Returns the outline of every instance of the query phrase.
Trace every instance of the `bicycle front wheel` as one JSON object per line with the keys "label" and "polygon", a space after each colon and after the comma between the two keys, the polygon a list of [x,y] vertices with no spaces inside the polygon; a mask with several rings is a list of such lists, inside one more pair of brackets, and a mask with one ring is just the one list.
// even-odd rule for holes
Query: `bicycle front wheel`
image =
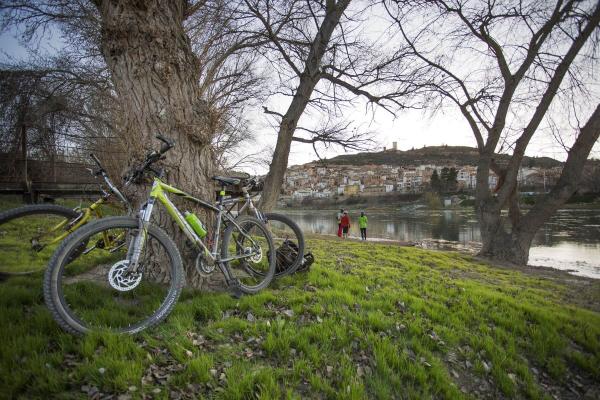
{"label": "bicycle front wheel", "polygon": [[[44,294],[46,303],[56,321],[66,330],[72,333],[85,333],[91,331],[110,331],[122,333],[135,333],[159,323],[169,314],[175,304],[184,284],[184,276],[181,257],[175,245],[165,232],[153,225],[149,225],[145,243],[140,256],[137,272],[130,269],[129,264],[133,243],[139,232],[138,219],[130,217],[111,217],[93,222],[72,233],[57,249],[49,262],[44,281]],[[72,253],[82,251],[80,256],[72,261]],[[85,250],[81,251],[82,243],[86,244]]]}
{"label": "bicycle front wheel", "polygon": [[253,216],[240,216],[235,221],[237,225],[231,224],[225,229],[221,250],[221,259],[227,268],[231,277],[239,282],[239,287],[242,292],[252,294],[257,292],[268,286],[273,278],[276,266],[275,255],[275,250],[272,237],[265,224]]}
{"label": "bicycle front wheel", "polygon": [[72,209],[57,205],[47,204],[37,204],[24,206],[8,210],[0,213],[0,274],[4,275],[23,274],[37,272],[44,269],[52,253],[58,246],[62,237],[67,235],[72,220],[78,217],[79,213]]}

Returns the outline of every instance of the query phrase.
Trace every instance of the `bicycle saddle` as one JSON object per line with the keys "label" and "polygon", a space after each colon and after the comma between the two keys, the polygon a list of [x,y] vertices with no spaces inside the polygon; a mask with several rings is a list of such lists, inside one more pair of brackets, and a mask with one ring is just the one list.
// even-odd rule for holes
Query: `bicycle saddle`
{"label": "bicycle saddle", "polygon": [[226,186],[230,186],[239,184],[241,180],[238,178],[227,177],[219,176],[213,176],[212,179],[220,183],[221,185]]}

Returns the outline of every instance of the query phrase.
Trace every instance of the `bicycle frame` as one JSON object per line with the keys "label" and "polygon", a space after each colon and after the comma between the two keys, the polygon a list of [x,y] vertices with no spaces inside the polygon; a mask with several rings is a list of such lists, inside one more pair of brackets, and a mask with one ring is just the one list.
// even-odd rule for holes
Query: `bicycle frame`
{"label": "bicycle frame", "polygon": [[[82,210],[82,214],[72,221],[65,220],[43,233],[43,236],[47,236],[56,231],[60,231],[63,233],[42,245],[44,246],[55,244],[63,240],[71,233],[87,223],[91,219],[93,214],[98,218],[102,218],[101,206],[106,202],[108,196],[104,196],[95,202]],[[66,230],[61,230],[68,224],[69,224]]]}
{"label": "bicycle frame", "polygon": [[[154,206],[157,200],[165,207],[169,215],[177,224],[186,236],[194,245],[214,262],[216,262],[228,281],[232,278],[225,264],[231,260],[247,258],[255,254],[246,254],[222,259],[219,252],[219,241],[221,222],[230,223],[237,227],[242,235],[253,243],[253,239],[244,233],[236,222],[234,217],[227,212],[226,207],[237,203],[241,199],[223,199],[225,192],[221,191],[216,205],[207,202],[197,198],[181,190],[162,182],[160,178],[155,177],[153,183],[148,200],[140,212],[140,232],[134,240],[133,248],[130,252],[130,267],[133,272],[137,272],[138,262],[147,237],[147,232]],[[211,211],[216,213],[216,219],[213,234],[212,249],[208,248],[187,222],[182,214],[168,197],[166,193],[171,193]]]}
{"label": "bicycle frame", "polygon": [[267,221],[264,215],[261,211],[257,209],[252,200],[252,197],[246,190],[243,197],[244,199],[244,205],[238,210],[238,214],[242,215],[244,211],[248,208],[249,208],[251,212],[253,212],[256,217],[257,218],[262,221],[262,222],[267,223]]}
{"label": "bicycle frame", "polygon": [[[37,252],[49,245],[53,245],[62,241],[70,234],[88,222],[95,216],[97,218],[103,218],[101,207],[114,193],[117,196],[121,203],[123,203],[127,209],[128,214],[131,214],[131,205],[124,195],[118,189],[112,182],[103,169],[100,174],[111,191],[103,191],[103,196],[99,199],[87,207],[81,209],[77,208],[74,210],[82,212],[79,216],[70,221],[64,220],[47,231],[32,239],[32,244],[37,247]],[[47,242],[41,243],[41,238],[49,236],[55,232],[61,232],[61,234],[53,238]],[[129,181],[126,185],[127,187],[130,183]],[[110,240],[106,236],[105,240]]]}

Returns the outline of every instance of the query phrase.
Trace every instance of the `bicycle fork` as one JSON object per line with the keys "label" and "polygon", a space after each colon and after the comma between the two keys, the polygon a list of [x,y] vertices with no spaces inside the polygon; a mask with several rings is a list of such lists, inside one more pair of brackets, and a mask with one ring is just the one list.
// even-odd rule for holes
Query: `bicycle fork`
{"label": "bicycle fork", "polygon": [[155,198],[151,197],[146,204],[140,211],[140,213],[137,236],[133,239],[132,243],[128,250],[127,258],[129,261],[129,265],[128,270],[134,273],[138,273],[139,261],[141,254],[146,242],[148,229],[149,224],[154,204],[156,200]]}

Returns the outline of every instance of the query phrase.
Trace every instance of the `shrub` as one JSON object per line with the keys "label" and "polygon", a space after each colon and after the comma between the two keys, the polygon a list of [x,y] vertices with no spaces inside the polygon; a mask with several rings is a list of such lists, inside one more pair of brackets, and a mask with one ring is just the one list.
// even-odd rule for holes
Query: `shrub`
{"label": "shrub", "polygon": [[433,209],[438,208],[442,208],[442,203],[440,197],[437,193],[431,192],[428,192],[424,193],[423,198],[425,203],[428,207]]}

